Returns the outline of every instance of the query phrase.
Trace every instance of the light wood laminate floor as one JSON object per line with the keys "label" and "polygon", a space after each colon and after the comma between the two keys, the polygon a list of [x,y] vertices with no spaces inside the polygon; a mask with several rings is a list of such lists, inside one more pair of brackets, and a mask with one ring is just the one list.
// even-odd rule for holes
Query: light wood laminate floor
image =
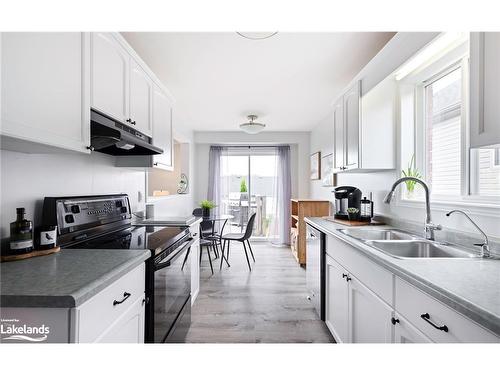
{"label": "light wood laminate floor", "polygon": [[256,263],[251,262],[253,271],[249,272],[241,243],[232,242],[229,261],[232,267],[225,265],[219,272],[219,258],[214,263],[214,275],[211,274],[207,256],[204,248],[201,269],[201,285],[199,295],[192,309],[192,322],[186,341],[190,343],[327,343],[334,341],[324,322],[320,320],[311,304],[307,299],[305,270],[299,266],[288,248],[273,247],[266,243],[252,242]]}

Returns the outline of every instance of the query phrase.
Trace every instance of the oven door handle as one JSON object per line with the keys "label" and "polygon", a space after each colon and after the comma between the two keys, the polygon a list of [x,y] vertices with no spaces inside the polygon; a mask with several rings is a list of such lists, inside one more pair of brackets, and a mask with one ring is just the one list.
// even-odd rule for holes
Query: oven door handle
{"label": "oven door handle", "polygon": [[172,261],[180,255],[187,249],[192,246],[196,239],[192,237],[189,241],[178,250],[174,253],[170,255],[160,262],[155,264],[155,268],[154,266],[155,271],[158,270],[165,268],[170,266]]}

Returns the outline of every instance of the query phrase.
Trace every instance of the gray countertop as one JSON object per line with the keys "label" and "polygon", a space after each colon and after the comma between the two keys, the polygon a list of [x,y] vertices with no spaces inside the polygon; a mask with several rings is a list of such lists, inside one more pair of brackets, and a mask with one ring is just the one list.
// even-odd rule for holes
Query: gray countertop
{"label": "gray countertop", "polygon": [[[361,242],[338,231],[337,229],[344,229],[349,227],[321,218],[308,217],[305,221],[323,232],[334,236],[354,246],[354,251],[359,251],[378,264],[382,265],[399,277],[409,282],[418,288],[500,336],[500,260],[496,259],[400,259],[389,256]],[[376,227],[363,227],[368,230],[385,228],[389,226],[378,226]]]}
{"label": "gray countertop", "polygon": [[12,262],[0,263],[0,307],[36,307],[69,308],[78,306],[133,269],[150,257],[152,253],[148,250],[125,250],[63,249],[59,253]]}

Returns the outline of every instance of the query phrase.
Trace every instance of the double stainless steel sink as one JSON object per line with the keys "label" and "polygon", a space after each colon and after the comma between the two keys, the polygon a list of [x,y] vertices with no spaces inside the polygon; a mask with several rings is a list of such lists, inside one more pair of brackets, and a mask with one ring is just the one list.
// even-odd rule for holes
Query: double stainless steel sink
{"label": "double stainless steel sink", "polygon": [[394,229],[338,229],[338,231],[351,237],[361,241],[374,248],[390,256],[401,259],[420,258],[479,258],[480,255],[462,248],[452,245],[424,239],[418,236],[402,231]]}

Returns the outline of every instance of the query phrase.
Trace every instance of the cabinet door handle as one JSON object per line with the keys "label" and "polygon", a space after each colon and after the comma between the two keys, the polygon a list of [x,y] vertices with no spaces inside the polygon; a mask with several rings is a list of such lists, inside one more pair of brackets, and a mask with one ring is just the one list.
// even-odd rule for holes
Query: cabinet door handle
{"label": "cabinet door handle", "polygon": [[439,330],[441,330],[445,332],[448,332],[448,327],[445,325],[439,326],[430,320],[430,315],[427,313],[425,313],[421,315],[421,317],[422,319],[431,325],[435,328]]}
{"label": "cabinet door handle", "polygon": [[131,295],[130,293],[126,292],[124,292],[123,297],[124,297],[123,299],[119,301],[115,300],[113,302],[113,306],[120,304],[126,301]]}
{"label": "cabinet door handle", "polygon": [[136,125],[136,121],[131,121],[132,126],[133,125]]}
{"label": "cabinet door handle", "polygon": [[128,123],[131,123],[132,119],[131,121],[131,118],[130,118],[126,119],[127,124]]}
{"label": "cabinet door handle", "polygon": [[394,326],[395,325],[400,322],[399,319],[393,317],[392,319],[391,317],[391,322]]}
{"label": "cabinet door handle", "polygon": [[348,275],[344,273],[342,273],[342,278],[344,278],[348,277]]}

